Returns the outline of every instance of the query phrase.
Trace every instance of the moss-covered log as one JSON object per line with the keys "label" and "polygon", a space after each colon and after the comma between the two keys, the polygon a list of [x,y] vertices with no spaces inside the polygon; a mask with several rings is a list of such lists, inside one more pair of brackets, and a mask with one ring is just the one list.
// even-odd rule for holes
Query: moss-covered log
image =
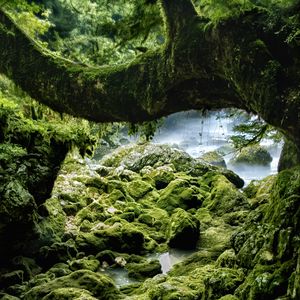
{"label": "moss-covered log", "polygon": [[295,6],[279,13],[275,18],[270,12],[254,7],[212,24],[211,20],[199,16],[190,0],[171,1],[161,0],[160,4],[165,24],[166,44],[158,51],[149,51],[139,56],[131,63],[115,66],[92,67],[78,64],[58,57],[47,51],[27,36],[4,12],[0,12],[0,71],[6,74],[10,77],[33,97],[59,111],[102,122],[115,121],[128,121],[135,122],[154,119],[177,111],[191,109],[235,107],[256,113],[269,123],[277,127],[300,146],[300,131],[299,42],[292,40],[287,42],[295,30],[291,24],[285,21],[290,17],[299,18],[299,9]]}

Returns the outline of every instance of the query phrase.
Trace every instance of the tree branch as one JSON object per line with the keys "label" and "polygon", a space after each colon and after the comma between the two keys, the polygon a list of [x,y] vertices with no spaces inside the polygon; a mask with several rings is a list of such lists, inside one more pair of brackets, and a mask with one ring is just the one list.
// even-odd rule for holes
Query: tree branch
{"label": "tree branch", "polygon": [[[57,56],[41,47],[29,37],[4,13],[0,11],[0,22],[2,26],[0,30],[0,72],[4,73],[14,80],[18,85],[36,99],[56,110],[99,122],[122,121],[128,121],[135,122],[149,120],[178,111],[178,105],[181,109],[198,108],[205,106],[212,106],[212,102],[206,88],[200,84],[201,80],[194,81],[193,87],[183,84],[181,90],[176,93],[176,87],[179,82],[190,78],[194,76],[189,67],[185,70],[179,61],[177,66],[178,70],[174,70],[174,65],[166,54],[166,49],[161,49],[155,52],[148,52],[140,56],[130,64],[116,66],[96,67],[85,66]],[[193,105],[190,98],[191,92],[184,93],[184,87],[194,90],[199,100]],[[218,98],[213,106],[221,107],[222,105],[216,105]],[[231,105],[235,105],[231,99]],[[208,76],[204,72],[204,77]],[[231,98],[236,100],[236,96]]]}
{"label": "tree branch", "polygon": [[[286,28],[282,31],[283,19],[269,28],[267,12],[255,9],[222,21],[211,27],[207,27],[207,20],[197,17],[191,2],[186,0],[160,0],[165,14],[170,42],[160,49],[153,52],[149,51],[139,56],[132,63],[115,66],[93,67],[81,65],[54,55],[43,48],[31,39],[4,13],[0,11],[0,70],[11,78],[35,99],[59,111],[99,122],[122,121],[136,122],[149,120],[181,110],[208,108],[235,107],[256,113],[270,124],[281,129],[300,146],[300,101],[299,72],[300,64],[298,43],[290,45],[285,41],[295,28]],[[185,18],[180,15],[185,11]]]}
{"label": "tree branch", "polygon": [[194,20],[197,15],[196,11],[191,0],[159,0],[161,7],[166,30],[166,34],[168,42],[172,43],[185,27],[187,27],[190,22]]}

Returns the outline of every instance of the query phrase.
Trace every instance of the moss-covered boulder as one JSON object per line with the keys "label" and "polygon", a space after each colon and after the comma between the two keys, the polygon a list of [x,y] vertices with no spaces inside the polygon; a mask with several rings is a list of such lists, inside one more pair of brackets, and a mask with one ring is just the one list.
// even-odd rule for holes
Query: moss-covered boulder
{"label": "moss-covered boulder", "polygon": [[153,188],[151,185],[144,181],[140,180],[134,180],[130,182],[129,182],[127,186],[127,190],[130,195],[131,196],[135,199],[137,199],[141,198],[147,194],[147,193],[153,189]]}
{"label": "moss-covered boulder", "polygon": [[56,278],[38,286],[31,288],[28,292],[24,294],[24,300],[38,300],[43,299],[47,296],[45,299],[59,299],[54,297],[62,294],[62,288],[67,293],[63,299],[74,299],[70,297],[78,297],[85,294],[92,296],[98,299],[112,299],[117,297],[118,292],[114,285],[113,281],[107,276],[87,270],[78,270],[66,276]]}
{"label": "moss-covered boulder", "polygon": [[91,253],[96,253],[106,249],[109,249],[121,252],[134,253],[140,253],[144,248],[145,237],[143,232],[139,230],[133,225],[125,221],[124,222],[115,224],[104,229],[97,229],[90,232],[85,233],[81,233],[77,236],[76,241],[77,248],[83,251],[87,251]]}
{"label": "moss-covered boulder", "polygon": [[184,249],[191,249],[195,248],[200,236],[200,224],[199,220],[189,213],[182,209],[178,208],[173,213],[170,219],[170,222],[168,230],[168,243],[170,247]]}
{"label": "moss-covered boulder", "polygon": [[299,277],[296,269],[299,264],[299,248],[298,235],[300,210],[299,209],[299,196],[297,195],[300,186],[299,175],[300,173],[299,168],[293,168],[279,173],[276,179],[269,185],[271,178],[262,181],[260,186],[256,186],[256,193],[254,197],[264,197],[265,201],[256,201],[254,208],[248,216],[245,223],[232,237],[232,244],[237,254],[237,258],[241,266],[251,270],[244,283],[240,286],[236,292],[239,298],[249,297],[249,299],[255,299],[258,297],[270,298],[281,297],[291,297],[291,299],[296,299],[300,296],[299,289],[299,285],[294,279]]}
{"label": "moss-covered boulder", "polygon": [[92,295],[93,294],[86,290],[79,288],[59,288],[54,290],[44,297],[41,299],[46,300],[84,300],[88,300],[107,299],[105,298],[97,298],[92,296]]}
{"label": "moss-covered boulder", "polygon": [[174,170],[175,169],[168,165],[166,165],[153,169],[151,169],[147,174],[153,181],[156,189],[159,190],[164,189],[169,183],[175,179]]}
{"label": "moss-covered boulder", "polygon": [[170,213],[175,209],[179,207],[186,210],[187,209],[201,207],[204,196],[201,190],[196,185],[191,185],[190,181],[184,179],[178,178],[169,183],[169,184],[165,189],[161,190],[159,199],[156,204],[161,208],[165,210]]}
{"label": "moss-covered boulder", "polygon": [[158,260],[149,260],[151,261],[146,261],[139,263],[130,263],[126,264],[125,268],[127,269],[129,277],[134,278],[140,280],[150,277],[154,277],[156,275],[161,273],[161,266]]}
{"label": "moss-covered boulder", "polygon": [[220,154],[216,151],[209,151],[211,152],[207,152],[200,156],[200,160],[201,159],[210,164],[221,167],[226,168],[226,164],[224,159],[221,154]]}
{"label": "moss-covered boulder", "polygon": [[259,145],[255,145],[251,146],[248,146],[244,148],[242,148],[240,152],[239,152],[230,160],[230,164],[234,165],[237,164],[243,164],[260,165],[267,166],[271,164],[272,158],[269,152],[263,147]]}
{"label": "moss-covered boulder", "polygon": [[210,192],[209,196],[204,199],[202,206],[206,207],[210,210],[220,215],[231,212],[249,208],[249,204],[246,197],[224,176],[215,172],[208,172],[201,178],[201,182],[206,185],[210,186]]}
{"label": "moss-covered boulder", "polygon": [[95,272],[99,269],[100,265],[100,263],[94,256],[90,255],[91,256],[83,257],[83,258],[72,261],[71,261],[70,265],[70,269],[74,271],[84,269],[89,270]]}
{"label": "moss-covered boulder", "polygon": [[99,162],[105,166],[113,167],[124,166],[128,169],[133,171],[138,172],[147,166],[152,166],[156,168],[164,165],[173,164],[176,170],[180,171],[185,169],[190,166],[193,160],[186,152],[173,148],[167,145],[156,145],[147,143],[140,145],[131,145],[119,148],[113,153],[107,157],[105,157]]}

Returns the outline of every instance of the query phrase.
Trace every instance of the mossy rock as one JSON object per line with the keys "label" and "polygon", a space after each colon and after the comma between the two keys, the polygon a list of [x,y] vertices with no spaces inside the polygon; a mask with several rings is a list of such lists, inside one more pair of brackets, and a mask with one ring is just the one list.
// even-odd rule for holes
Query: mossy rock
{"label": "mossy rock", "polygon": [[8,287],[12,285],[18,284],[22,284],[25,278],[24,277],[24,271],[22,270],[16,270],[11,272],[3,274],[0,277],[0,288]]}
{"label": "mossy rock", "polygon": [[42,298],[42,300],[91,300],[104,299],[108,299],[106,298],[99,298],[93,297],[91,293],[89,291],[79,288],[58,288],[49,293],[48,295]]}
{"label": "mossy rock", "polygon": [[0,204],[0,213],[1,223],[6,224],[16,222],[27,224],[32,222],[34,217],[33,211],[37,209],[36,203],[33,197],[20,181],[15,179],[5,184],[2,183],[0,190],[1,201]]}
{"label": "mossy rock", "polygon": [[86,180],[85,185],[88,187],[93,187],[97,188],[99,192],[106,192],[107,190],[107,181],[100,177],[98,177],[94,176],[96,177],[91,177]]}
{"label": "mossy rock", "polygon": [[209,151],[211,152],[207,152],[200,156],[201,159],[208,163],[219,167],[226,168],[226,164],[224,158],[216,151]]}
{"label": "mossy rock", "polygon": [[93,202],[78,212],[75,217],[75,223],[76,225],[80,225],[84,220],[87,220],[91,222],[92,223],[97,221],[98,222],[102,222],[106,220],[107,218],[107,216],[105,216],[104,209],[103,205],[97,202]]}
{"label": "mossy rock", "polygon": [[244,278],[244,274],[242,270],[234,270],[227,268],[216,268],[212,265],[206,264],[205,266],[192,268],[191,271],[180,276],[172,274],[168,276],[159,275],[147,280],[136,290],[131,295],[132,299],[166,299],[170,300],[185,299],[189,300],[196,299],[218,299],[225,295],[232,294],[235,289],[240,285]]}
{"label": "mossy rock", "polygon": [[137,220],[140,223],[148,225],[149,227],[153,227],[157,230],[161,232],[164,232],[168,223],[168,219],[169,217],[167,212],[163,209],[158,208],[154,207],[155,208],[150,208],[144,209],[142,213],[139,216]]}
{"label": "mossy rock", "polygon": [[223,296],[220,298],[218,299],[221,300],[238,300],[240,299],[235,296],[230,294]]}
{"label": "mossy rock", "polygon": [[70,239],[65,242],[56,242],[49,246],[44,246],[39,249],[39,251],[37,259],[39,264],[43,267],[48,268],[52,266],[57,263],[61,262],[63,263],[67,261],[69,259],[71,259],[77,255],[78,251],[76,247],[75,243],[73,239]]}
{"label": "mossy rock", "polygon": [[148,261],[139,263],[130,263],[126,264],[125,268],[127,269],[129,277],[134,278],[140,280],[154,276],[161,273],[161,266],[158,260],[150,260],[152,261]]}
{"label": "mossy rock", "polygon": [[14,296],[4,293],[0,293],[0,299],[3,300],[19,300],[20,298]]}
{"label": "mossy rock", "polygon": [[269,166],[272,160],[272,158],[269,152],[263,147],[259,145],[252,145],[254,146],[249,146],[241,149],[241,151],[234,156],[230,161],[230,164],[234,165],[237,164],[245,164],[258,165]]}
{"label": "mossy rock", "polygon": [[164,165],[164,166],[153,169],[152,171],[147,174],[154,182],[154,184],[157,190],[160,190],[166,187],[167,187],[168,184],[175,179],[174,171],[170,166]]}
{"label": "mossy rock", "polygon": [[73,271],[84,269],[89,270],[95,272],[99,269],[100,265],[100,263],[94,256],[90,255],[90,256],[75,260],[70,262],[70,269]]}
{"label": "mossy rock", "polygon": [[[79,270],[74,272],[69,275],[58,278],[56,278],[38,286],[36,286],[29,290],[24,296],[24,300],[39,300],[48,295],[49,295],[49,299],[56,299],[51,297],[51,293],[56,294],[54,291],[58,289],[71,289],[70,293],[74,295],[79,294],[75,291],[78,289],[83,290],[90,295],[95,297],[98,299],[111,299],[118,296],[118,292],[114,285],[113,281],[107,276],[87,270]],[[73,299],[71,298],[64,298],[67,299]],[[75,288],[76,290],[72,290]]]}
{"label": "mossy rock", "polygon": [[203,202],[202,207],[207,207],[210,211],[220,215],[231,212],[249,208],[249,204],[246,197],[242,193],[224,176],[215,172],[209,172],[200,179],[207,185],[210,186],[210,194]]}
{"label": "mossy rock", "polygon": [[240,284],[244,281],[245,275],[242,269],[220,268],[215,268],[211,274],[204,279],[205,289],[205,295],[204,299],[218,299],[228,294],[232,294],[235,292],[236,288],[240,286]]}
{"label": "mossy rock", "polygon": [[279,263],[271,265],[261,265],[257,264],[250,272],[243,283],[238,288],[235,293],[238,298],[243,299],[246,297],[251,300],[258,299],[276,299],[281,296],[285,296],[286,295],[289,277],[293,270],[293,261],[288,261],[284,263]]}
{"label": "mossy rock", "polygon": [[124,147],[121,147],[114,152],[109,156],[105,157],[101,160],[101,164],[105,166],[113,167],[117,167],[121,165],[125,166],[126,168],[135,172],[139,172],[146,166],[158,167],[169,164],[174,164],[176,171],[182,171],[186,169],[186,167],[190,167],[193,160],[188,154],[183,151],[173,148],[167,145],[158,145],[147,143],[140,145],[132,145]]}
{"label": "mossy rock", "polygon": [[36,260],[32,258],[28,257],[21,256],[17,256],[13,258],[13,264],[15,269],[18,269],[23,271],[23,279],[26,280],[30,279],[41,272],[42,268],[38,265]]}
{"label": "mossy rock", "polygon": [[270,202],[270,196],[273,185],[276,178],[276,176],[275,175],[271,175],[261,180],[252,180],[248,186],[243,189],[244,194],[250,199],[249,202],[251,206],[252,209],[254,209],[261,204]]}
{"label": "mossy rock", "polygon": [[67,220],[67,216],[63,209],[59,199],[55,197],[47,199],[43,205],[43,209],[46,211],[45,215],[43,219],[39,224],[40,232],[40,240],[48,244],[59,241],[65,232],[65,227]]}
{"label": "mossy rock", "polygon": [[181,208],[186,210],[190,208],[196,208],[202,205],[203,198],[201,191],[198,187],[191,185],[189,181],[178,178],[171,182],[169,184],[165,189],[161,190],[160,197],[158,201],[157,200],[157,205],[161,208],[166,210],[167,212],[171,214],[173,210],[177,208]]}
{"label": "mossy rock", "polygon": [[198,219],[192,215],[182,209],[178,208],[173,213],[171,217],[167,235],[168,237],[168,243],[170,247],[184,249],[191,249],[195,248],[200,236],[200,223]]}
{"label": "mossy rock", "polygon": [[140,199],[153,189],[153,187],[149,184],[141,180],[136,180],[129,182],[127,185],[127,190],[130,195],[131,196],[135,199]]}
{"label": "mossy rock", "polygon": [[58,263],[54,265],[46,272],[50,275],[48,276],[52,278],[52,274],[51,276],[52,273],[56,278],[68,275],[72,272],[70,269],[68,264],[64,263]]}
{"label": "mossy rock", "polygon": [[216,266],[218,267],[235,268],[237,265],[237,259],[235,253],[233,249],[228,249],[230,250],[225,250],[218,258],[216,262]]}
{"label": "mossy rock", "polygon": [[134,253],[140,253],[144,248],[145,237],[143,232],[139,230],[133,225],[129,223],[124,220],[123,224],[117,223],[105,229],[99,230],[95,230],[91,232],[85,233],[81,233],[77,236],[76,241],[76,246],[83,251],[88,251],[91,253],[97,253],[103,250],[108,249],[121,252]]}

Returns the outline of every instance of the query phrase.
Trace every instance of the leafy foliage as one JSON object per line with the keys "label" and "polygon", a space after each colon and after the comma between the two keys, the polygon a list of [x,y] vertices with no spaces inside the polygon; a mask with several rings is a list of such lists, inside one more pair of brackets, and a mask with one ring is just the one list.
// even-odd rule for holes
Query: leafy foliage
{"label": "leafy foliage", "polygon": [[[217,0],[194,0],[195,7],[196,7],[200,15],[211,20],[210,25],[213,25],[221,21],[226,19],[235,18],[244,13],[253,9],[257,9],[263,11],[268,11],[270,16],[275,19],[282,16],[292,7],[300,3],[298,0],[233,0],[229,1]],[[272,20],[270,19],[270,25],[272,24]],[[292,21],[287,19],[288,23]],[[296,35],[300,34],[298,32]]]}
{"label": "leafy foliage", "polygon": [[30,152],[33,147],[37,147],[41,141],[50,145],[53,141],[68,145],[69,149],[75,146],[79,148],[82,155],[87,154],[92,154],[92,150],[93,146],[96,142],[95,136],[91,132],[91,127],[88,121],[75,119],[68,116],[63,117],[44,106],[31,99],[6,78],[0,75],[0,142],[5,144],[16,145],[13,147],[23,147],[26,151]]}
{"label": "leafy foliage", "polygon": [[[20,4],[16,5],[16,1],[11,3],[7,8],[15,18],[19,25],[25,28],[26,24],[34,20],[34,24],[31,28],[43,36],[43,40],[47,42],[50,49],[69,59],[90,65],[114,64],[124,62],[132,59],[137,55],[150,49],[154,49],[164,42],[161,26],[162,23],[158,5],[155,5],[155,1],[143,0],[134,1],[116,0],[117,1],[98,0],[94,1],[86,0],[57,0],[53,1],[43,0],[36,0],[26,5]],[[37,28],[37,26],[45,23],[48,28]],[[22,17],[20,10],[26,14],[27,18]]]}
{"label": "leafy foliage", "polygon": [[243,114],[244,122],[238,125],[234,126],[233,130],[237,133],[231,136],[231,140],[234,146],[239,149],[248,146],[257,144],[264,139],[270,139],[277,143],[281,141],[283,135],[273,127],[267,124],[262,120],[256,117],[251,116]]}
{"label": "leafy foliage", "polygon": [[129,134],[134,135],[139,134],[141,140],[145,140],[147,141],[151,140],[154,136],[157,129],[162,125],[163,121],[163,119],[159,119],[159,120],[150,121],[137,124],[130,124],[129,130]]}
{"label": "leafy foliage", "polygon": [[[41,6],[34,3],[29,3],[25,0],[15,0],[11,1],[4,1],[0,2],[0,6],[4,8],[8,13],[23,30],[32,38],[36,39],[41,36],[45,34],[53,25],[48,18],[50,14],[50,10],[45,9]],[[48,45],[44,42],[44,46]]]}

